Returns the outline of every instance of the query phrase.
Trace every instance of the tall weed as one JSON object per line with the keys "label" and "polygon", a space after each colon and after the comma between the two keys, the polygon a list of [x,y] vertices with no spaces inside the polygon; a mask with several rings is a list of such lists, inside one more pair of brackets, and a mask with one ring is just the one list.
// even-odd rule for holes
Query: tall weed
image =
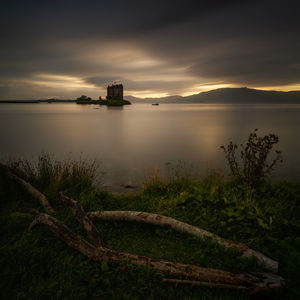
{"label": "tall weed", "polygon": [[282,162],[282,156],[280,151],[275,150],[275,156],[269,163],[269,157],[273,148],[279,141],[279,137],[274,134],[265,135],[260,137],[257,134],[258,129],[255,129],[249,136],[246,145],[241,144],[240,158],[238,159],[236,152],[238,148],[237,144],[233,143],[232,141],[226,146],[220,146],[223,150],[231,172],[232,177],[246,186],[250,188],[257,188],[271,172],[277,164],[278,162]]}
{"label": "tall weed", "polygon": [[79,193],[83,190],[87,190],[96,185],[101,185],[101,177],[98,171],[100,165],[94,160],[89,160],[80,156],[78,160],[68,158],[62,161],[56,159],[48,153],[42,153],[38,158],[36,164],[26,159],[20,159],[11,161],[9,165],[17,175],[29,182],[37,188],[43,191],[52,190],[60,191],[61,190],[65,191],[70,189]]}

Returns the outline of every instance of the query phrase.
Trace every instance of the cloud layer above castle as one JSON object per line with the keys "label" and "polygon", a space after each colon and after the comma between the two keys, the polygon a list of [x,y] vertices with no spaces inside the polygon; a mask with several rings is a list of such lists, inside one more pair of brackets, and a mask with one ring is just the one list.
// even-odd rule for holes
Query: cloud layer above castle
{"label": "cloud layer above castle", "polygon": [[93,96],[104,95],[106,85],[114,80],[122,80],[126,94],[144,97],[148,96],[187,95],[214,88],[228,86],[245,86],[261,88],[285,90],[300,89],[300,24],[297,7],[297,1],[180,1],[77,1],[27,1],[16,1],[4,5],[0,13],[1,46],[0,51],[0,99],[56,97],[61,98],[73,98],[81,93]]}

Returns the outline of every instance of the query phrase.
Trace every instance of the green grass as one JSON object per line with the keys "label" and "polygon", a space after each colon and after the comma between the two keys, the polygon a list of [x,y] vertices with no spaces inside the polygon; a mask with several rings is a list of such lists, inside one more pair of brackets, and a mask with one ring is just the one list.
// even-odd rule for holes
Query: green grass
{"label": "green grass", "polygon": [[[177,174],[169,180],[164,180],[157,176],[150,177],[140,192],[121,195],[115,195],[99,190],[94,183],[97,179],[95,162],[82,159],[77,161],[71,160],[63,162],[55,161],[47,155],[42,155],[35,166],[25,161],[11,164],[17,174],[29,181],[46,194],[56,211],[55,217],[63,221],[76,232],[84,235],[82,228],[74,221],[69,210],[57,201],[57,191],[65,190],[67,194],[80,202],[86,211],[99,210],[142,210],[167,215],[200,227],[235,241],[240,241],[274,259],[279,261],[279,274],[286,279],[286,288],[279,293],[271,295],[271,299],[296,299],[300,297],[300,282],[299,278],[300,260],[299,214],[300,184],[291,182],[271,183],[266,182],[258,191],[248,190],[220,175],[214,173],[201,180],[196,180]],[[28,233],[27,228],[33,218],[23,213],[30,208],[42,210],[38,202],[30,197],[18,186],[0,174],[1,224],[0,256],[1,272],[0,288],[3,299],[196,299],[249,299],[248,295],[242,292],[167,284],[161,282],[162,276],[150,269],[138,267],[126,262],[119,264],[91,261],[67,246],[61,241],[45,226],[37,227]],[[241,260],[234,250],[226,250],[209,240],[203,240],[173,231],[148,225],[120,222],[95,222],[109,247],[118,250],[208,267],[247,272],[264,270],[254,259]]]}

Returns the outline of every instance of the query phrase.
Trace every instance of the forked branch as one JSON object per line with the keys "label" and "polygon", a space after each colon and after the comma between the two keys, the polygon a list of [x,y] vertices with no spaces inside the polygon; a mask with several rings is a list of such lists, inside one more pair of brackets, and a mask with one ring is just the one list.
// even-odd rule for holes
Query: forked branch
{"label": "forked branch", "polygon": [[[273,288],[274,284],[278,287],[282,286],[284,282],[280,276],[276,275],[260,273],[255,274],[247,273],[234,273],[222,270],[214,269],[168,261],[163,259],[154,259],[149,257],[113,250],[106,247],[98,247],[95,245],[86,241],[80,236],[74,233],[63,223],[50,215],[33,211],[33,213],[36,217],[33,225],[42,224],[46,225],[54,232],[69,246],[95,261],[101,260],[105,260],[118,263],[125,260],[130,260],[131,263],[141,266],[152,268],[169,276],[178,276],[183,277],[189,280],[224,284],[228,288],[237,289],[237,286],[243,286],[247,289],[256,293],[263,289],[269,289]],[[72,205],[76,205],[76,201],[73,200]],[[87,232],[89,227],[85,227]],[[82,208],[80,209],[84,212]]]}
{"label": "forked branch", "polygon": [[271,259],[259,252],[251,249],[246,245],[242,243],[236,243],[232,241],[224,239],[215,234],[202,229],[177,220],[170,217],[165,216],[152,213],[135,211],[97,211],[88,213],[88,216],[92,218],[97,218],[101,220],[113,220],[122,221],[137,222],[160,226],[163,227],[171,228],[177,231],[187,233],[201,238],[205,237],[209,237],[213,239],[218,243],[226,248],[234,247],[239,253],[243,257],[249,257],[254,256],[262,264],[269,270],[276,273],[278,272],[278,262]]}
{"label": "forked branch", "polygon": [[72,199],[66,196],[61,192],[59,192],[59,197],[60,199],[64,204],[69,206],[73,214],[77,221],[81,224],[86,232],[91,242],[98,247],[98,246],[105,247],[105,245],[101,237],[100,233],[96,227],[87,215],[79,202]]}

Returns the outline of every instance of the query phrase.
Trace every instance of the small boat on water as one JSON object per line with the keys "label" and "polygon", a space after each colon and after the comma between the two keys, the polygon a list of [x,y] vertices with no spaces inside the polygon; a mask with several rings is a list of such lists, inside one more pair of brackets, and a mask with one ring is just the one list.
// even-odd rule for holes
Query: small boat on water
{"label": "small boat on water", "polygon": [[158,104],[160,103],[154,103],[151,105],[156,106],[160,105]]}

